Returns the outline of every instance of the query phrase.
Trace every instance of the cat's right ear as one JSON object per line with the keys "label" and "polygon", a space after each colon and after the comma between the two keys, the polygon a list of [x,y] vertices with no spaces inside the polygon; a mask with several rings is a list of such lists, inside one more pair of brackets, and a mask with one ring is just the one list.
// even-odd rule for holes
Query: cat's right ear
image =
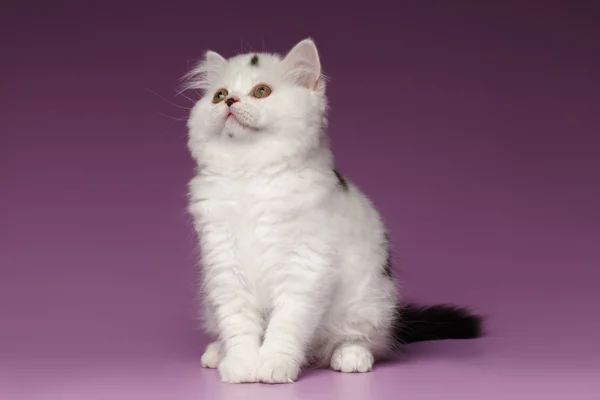
{"label": "cat's right ear", "polygon": [[208,50],[205,54],[203,63],[207,72],[209,76],[208,79],[215,79],[223,68],[227,65],[227,60],[219,54],[213,51]]}
{"label": "cat's right ear", "polygon": [[203,60],[194,68],[190,72],[184,76],[184,85],[183,90],[195,89],[202,90],[208,89],[211,85],[218,77],[227,64],[227,60],[218,53],[209,50],[205,54]]}

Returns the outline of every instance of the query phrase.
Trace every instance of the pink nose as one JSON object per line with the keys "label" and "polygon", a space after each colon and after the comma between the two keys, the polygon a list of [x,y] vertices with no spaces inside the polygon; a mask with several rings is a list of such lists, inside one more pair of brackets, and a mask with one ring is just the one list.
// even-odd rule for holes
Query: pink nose
{"label": "pink nose", "polygon": [[233,96],[226,99],[225,102],[229,108],[231,105],[237,102],[239,102],[239,98]]}

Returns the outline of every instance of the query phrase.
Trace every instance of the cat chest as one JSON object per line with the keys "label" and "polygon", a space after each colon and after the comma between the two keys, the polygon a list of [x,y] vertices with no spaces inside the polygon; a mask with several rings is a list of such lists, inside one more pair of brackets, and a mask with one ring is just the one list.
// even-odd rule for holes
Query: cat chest
{"label": "cat chest", "polygon": [[[216,238],[221,239],[226,236],[227,240],[204,241],[205,246],[219,246],[215,250],[227,253],[233,258],[234,265],[238,265],[250,289],[256,297],[261,307],[268,308],[272,285],[273,271],[286,260],[285,250],[289,247],[286,232],[289,228],[289,223],[282,218],[283,214],[267,203],[257,202],[251,202],[247,201],[236,201],[220,202],[210,205],[209,201],[204,216],[204,232],[214,233]],[[213,237],[211,234],[204,237]]]}
{"label": "cat chest", "polygon": [[263,277],[271,269],[280,264],[293,245],[298,227],[302,220],[302,211],[307,205],[304,197],[272,183],[242,182],[199,182],[192,186],[192,196],[189,209],[193,215],[198,233],[203,237],[203,246],[225,246],[229,248],[220,250],[229,252],[239,261],[248,275],[254,277],[258,281],[264,281]]}
{"label": "cat chest", "polygon": [[276,224],[291,217],[302,203],[298,196],[270,182],[255,181],[251,180],[247,182],[224,181],[210,182],[205,182],[192,188],[192,202],[190,210],[196,219],[204,224],[215,224],[235,230],[240,233],[247,229],[259,229],[265,226]]}
{"label": "cat chest", "polygon": [[[233,199],[207,199],[192,205],[193,213],[200,228],[200,234],[208,238],[212,232],[220,238],[227,237],[226,242],[231,252],[249,269],[254,271],[262,269],[266,259],[273,256],[281,246],[285,247],[286,236],[285,232],[291,230],[294,223],[294,211],[288,207],[285,201],[280,201],[276,199],[263,199],[246,196],[245,198]],[[211,246],[210,240],[205,244]]]}

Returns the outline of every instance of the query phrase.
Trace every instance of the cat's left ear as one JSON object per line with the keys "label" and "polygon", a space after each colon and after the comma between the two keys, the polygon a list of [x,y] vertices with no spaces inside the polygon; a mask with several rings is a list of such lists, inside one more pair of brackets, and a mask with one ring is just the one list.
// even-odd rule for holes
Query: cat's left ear
{"label": "cat's left ear", "polygon": [[291,80],[297,84],[312,90],[317,88],[321,74],[321,66],[318,51],[313,40],[308,37],[295,45],[288,53],[282,62],[286,71],[284,77]]}

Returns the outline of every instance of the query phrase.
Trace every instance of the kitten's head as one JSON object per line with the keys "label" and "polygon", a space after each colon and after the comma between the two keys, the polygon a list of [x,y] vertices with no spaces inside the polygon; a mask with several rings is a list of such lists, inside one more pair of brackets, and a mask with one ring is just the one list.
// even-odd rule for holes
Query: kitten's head
{"label": "kitten's head", "polygon": [[268,163],[306,155],[323,145],[326,106],[325,87],[317,49],[311,38],[299,42],[285,57],[274,54],[260,53],[243,54],[227,59],[212,51],[208,51],[200,64],[187,75],[186,88],[202,90],[203,96],[194,106],[188,119],[189,137],[188,148],[199,163],[222,162]]}

